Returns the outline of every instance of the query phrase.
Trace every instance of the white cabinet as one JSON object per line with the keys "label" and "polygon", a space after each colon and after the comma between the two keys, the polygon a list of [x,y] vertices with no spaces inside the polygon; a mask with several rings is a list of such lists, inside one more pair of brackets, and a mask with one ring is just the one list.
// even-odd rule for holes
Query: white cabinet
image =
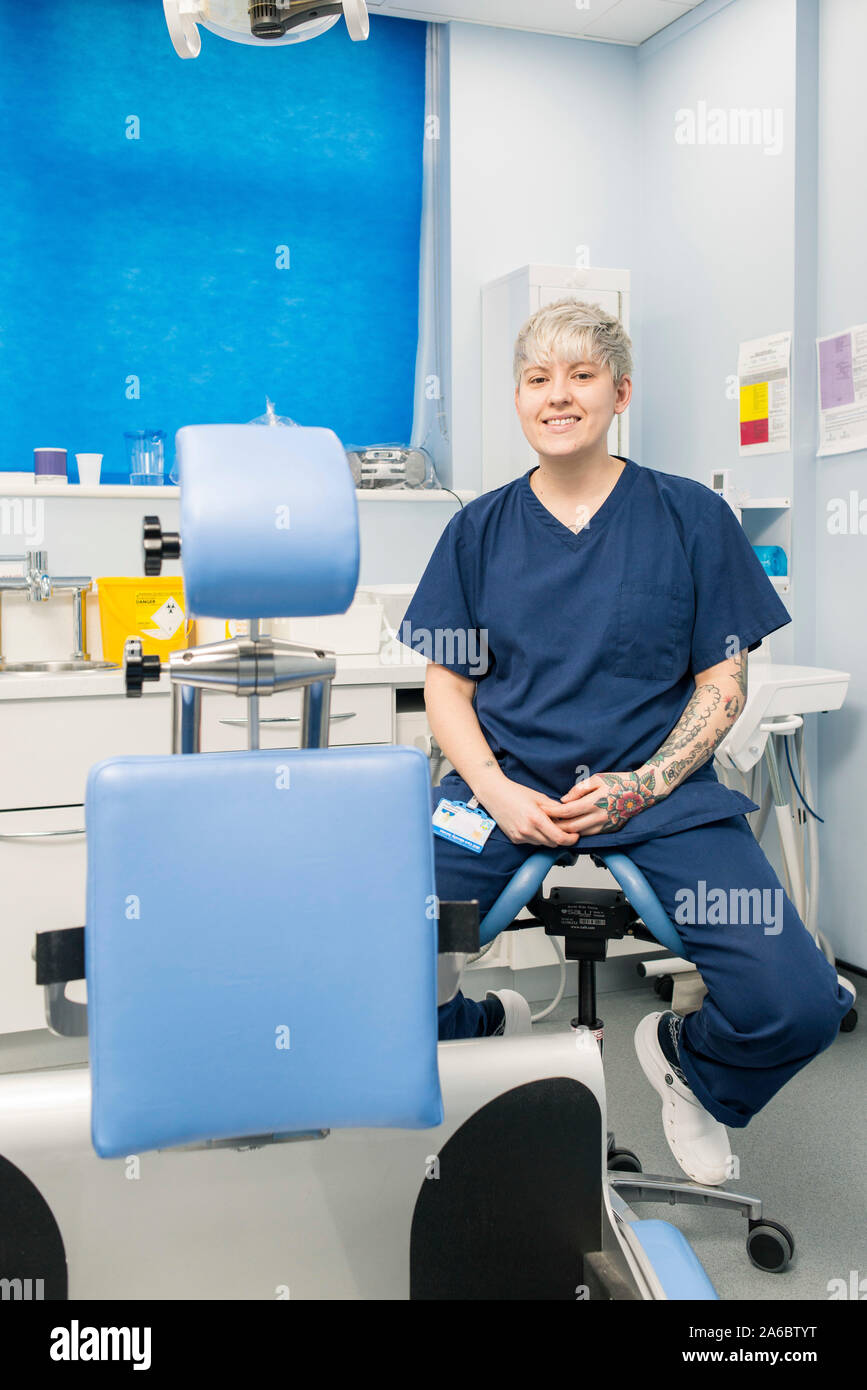
{"label": "white cabinet", "polygon": [[44,930],[85,925],[86,855],[83,805],[0,813],[0,893],[3,899],[0,914],[0,1034],[41,1028],[45,1026],[42,989],[35,986],[35,968],[32,956],[35,934]]}
{"label": "white cabinet", "polygon": [[37,698],[7,699],[0,701],[0,811],[70,805],[83,803],[88,772],[93,764],[106,757],[132,753],[170,753],[171,743],[170,703],[168,693],[157,692],[132,701],[122,693],[91,697],[41,699]]}
{"label": "white cabinet", "polygon": [[[618,316],[629,331],[630,272],[626,270],[538,265],[527,265],[482,287],[482,492],[495,489],[517,478],[538,462],[524,435],[517,416],[514,399],[513,352],[519,329],[537,309],[565,297],[587,300]],[[628,410],[614,417],[607,439],[610,454],[625,457],[628,452]]]}
{"label": "white cabinet", "polygon": [[[394,737],[394,696],[391,687],[374,685],[333,685],[332,689],[329,745],[334,746],[391,743]],[[233,695],[204,692],[202,700],[202,725],[201,746],[203,751],[242,750],[247,746],[248,711],[246,700]],[[298,747],[301,723],[302,691],[296,690],[259,698],[260,747]]]}

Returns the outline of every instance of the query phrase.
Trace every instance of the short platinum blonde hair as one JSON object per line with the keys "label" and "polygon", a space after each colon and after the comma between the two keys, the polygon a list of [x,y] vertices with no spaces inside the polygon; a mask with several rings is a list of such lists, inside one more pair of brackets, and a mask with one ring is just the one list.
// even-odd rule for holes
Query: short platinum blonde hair
{"label": "short platinum blonde hair", "polygon": [[518,388],[524,368],[531,363],[549,364],[556,360],[568,362],[591,361],[608,367],[616,389],[622,379],[632,373],[631,341],[619,319],[595,304],[571,298],[565,298],[540,309],[523,325],[516,340],[514,352],[514,379]]}

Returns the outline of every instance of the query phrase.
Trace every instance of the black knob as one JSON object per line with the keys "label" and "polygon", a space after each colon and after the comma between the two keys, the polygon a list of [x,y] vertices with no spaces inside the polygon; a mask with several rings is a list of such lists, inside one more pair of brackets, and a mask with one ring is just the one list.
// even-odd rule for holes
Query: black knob
{"label": "black knob", "polygon": [[158,681],[161,673],[161,663],[159,655],[143,655],[140,639],[129,639],[124,648],[124,668],[126,692],[128,697],[141,697],[144,681]]}
{"label": "black knob", "polygon": [[155,577],[161,574],[163,560],[179,559],[181,552],[181,541],[178,533],[163,532],[159,518],[155,516],[145,516],[143,523],[144,572],[146,576]]}

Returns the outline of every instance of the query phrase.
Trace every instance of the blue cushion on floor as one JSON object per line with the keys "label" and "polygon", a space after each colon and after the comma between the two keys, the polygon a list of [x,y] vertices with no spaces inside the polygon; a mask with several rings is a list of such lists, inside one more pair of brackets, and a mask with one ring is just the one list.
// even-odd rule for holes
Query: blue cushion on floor
{"label": "blue cushion on floor", "polygon": [[642,1246],[668,1299],[673,1300],[717,1300],[718,1295],[696,1254],[680,1230],[667,1222],[654,1218],[631,1223],[629,1229]]}
{"label": "blue cushion on floor", "polygon": [[437,1060],[435,884],[428,762],[420,750],[400,746],[114,758],[93,767],[87,785],[88,887],[86,953],[95,1150],[111,1157],[207,1139],[347,1126],[425,1127],[442,1122]]}

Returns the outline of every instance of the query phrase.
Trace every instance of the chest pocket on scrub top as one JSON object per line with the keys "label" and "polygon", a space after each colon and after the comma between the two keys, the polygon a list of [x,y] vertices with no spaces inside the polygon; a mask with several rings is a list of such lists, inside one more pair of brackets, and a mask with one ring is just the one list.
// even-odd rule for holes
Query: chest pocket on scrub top
{"label": "chest pocket on scrub top", "polygon": [[615,601],[615,645],[612,673],[617,677],[665,680],[678,677],[687,660],[685,640],[686,597],[677,586],[637,581],[625,581],[619,587]]}

